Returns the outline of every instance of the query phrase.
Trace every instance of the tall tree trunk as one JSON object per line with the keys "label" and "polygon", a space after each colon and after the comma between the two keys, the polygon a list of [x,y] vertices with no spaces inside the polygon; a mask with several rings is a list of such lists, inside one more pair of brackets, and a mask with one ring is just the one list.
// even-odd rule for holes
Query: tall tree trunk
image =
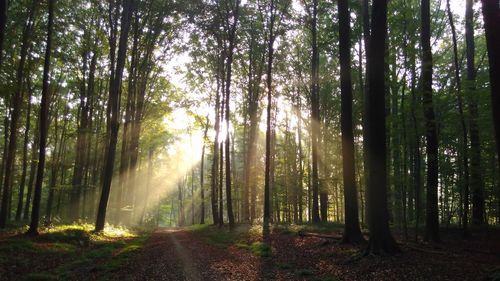
{"label": "tall tree trunk", "polygon": [[[478,123],[479,116],[478,107],[478,95],[475,89],[476,72],[475,67],[475,62],[474,58],[475,54],[474,31],[474,23],[473,0],[466,0],[466,18],[465,23],[466,35],[467,80],[469,103],[468,102],[470,118],[469,122],[470,132],[470,144],[471,148],[470,167],[470,183],[472,187],[472,200],[473,204],[472,219],[472,223],[475,225],[481,225],[486,223],[485,216],[485,209],[484,186],[483,177],[481,167],[481,146]],[[468,200],[468,198],[464,196],[464,200]],[[500,17],[500,14],[497,13],[497,17]]]}
{"label": "tall tree trunk", "polygon": [[42,97],[41,100],[39,117],[40,127],[40,134],[39,157],[38,165],[37,169],[38,171],[35,184],[33,205],[30,225],[27,233],[33,235],[38,235],[38,231],[40,207],[42,188],[44,173],[46,148],[49,120],[49,84],[50,64],[53,28],[54,10],[54,2],[57,0],[48,0],[48,26],[43,75]]}
{"label": "tall tree trunk", "polygon": [[31,155],[30,166],[30,170],[27,188],[27,192],[24,210],[23,213],[23,219],[26,220],[29,218],[31,202],[32,198],[33,187],[37,171],[37,155],[39,143],[39,126],[37,126],[34,131],[35,135],[34,140],[32,144]]}
{"label": "tall tree trunk", "polygon": [[[229,47],[227,56],[225,92],[226,97],[225,108],[226,134],[225,147],[225,155],[226,159],[225,164],[226,172],[225,176],[226,186],[226,191],[227,209],[229,225],[230,229],[234,227],[234,219],[231,188],[231,169],[230,136],[229,128],[230,126],[230,95],[232,72],[233,55],[235,46],[236,34],[236,28],[238,23],[239,9],[239,0],[237,0],[235,6],[233,7],[231,12],[232,16],[232,24],[228,31],[229,33]],[[226,19],[229,21],[229,18]]]}
{"label": "tall tree trunk", "polygon": [[108,120],[110,131],[110,136],[108,144],[105,168],[104,166],[102,191],[96,221],[95,230],[99,232],[103,230],[106,216],[107,207],[111,186],[118,134],[119,126],[120,96],[120,88],[121,86],[126,56],[128,36],[133,9],[134,4],[134,0],[124,0],[123,7],[118,54],[116,67],[112,85],[111,85],[109,94],[110,102],[108,106],[110,113],[110,117]]}
{"label": "tall tree trunk", "polygon": [[467,235],[468,216],[469,196],[469,167],[468,163],[469,159],[468,154],[468,136],[463,107],[463,102],[461,90],[461,85],[460,68],[458,60],[458,51],[456,33],[454,22],[449,0],[447,0],[447,10],[449,21],[450,26],[452,31],[453,51],[454,57],[453,56],[455,71],[455,79],[457,94],[457,100],[460,118],[461,127],[462,131],[462,160],[463,164],[462,171],[463,183],[462,183],[464,192],[463,193],[463,207],[464,207],[462,219],[462,225],[464,236]]}
{"label": "tall tree trunk", "polygon": [[276,17],[274,0],[270,0],[269,23],[268,59],[267,64],[266,79],[267,95],[267,107],[266,130],[266,141],[265,164],[265,172],[264,195],[264,209],[263,220],[265,227],[268,225],[271,219],[270,193],[271,179],[271,163],[272,159],[271,150],[272,118],[271,114],[272,104],[272,71],[274,55],[274,50],[273,46],[275,38],[274,30],[275,18]]}
{"label": "tall tree trunk", "polygon": [[30,39],[34,23],[35,10],[37,6],[37,1],[33,1],[29,9],[29,14],[27,20],[23,29],[19,63],[16,75],[15,93],[12,99],[12,105],[9,140],[8,147],[5,163],[4,171],[5,173],[3,184],[3,188],[0,213],[0,229],[6,227],[7,219],[10,212],[9,203],[9,199],[11,196],[11,189],[14,171],[14,164],[16,156],[17,146],[17,138],[20,113],[22,105],[22,87],[24,76],[24,71],[26,59],[30,43]]}
{"label": "tall tree trunk", "polygon": [[58,144],[57,139],[57,132],[58,128],[57,121],[57,117],[55,117],[55,125],[56,129],[55,136],[56,134],[54,153],[52,162],[50,183],[49,184],[49,197],[47,200],[46,212],[45,219],[45,223],[47,226],[51,224],[52,216],[52,209],[55,192],[58,176],[59,171],[64,161],[64,151],[65,147],[68,121],[67,115],[69,110],[68,106],[65,107],[63,126]]}
{"label": "tall tree trunk", "polygon": [[345,221],[343,238],[343,242],[350,243],[356,243],[364,240],[360,229],[359,222],[357,194],[355,179],[354,139],[352,113],[352,91],[351,70],[350,41],[350,17],[348,0],[338,0],[339,22],[339,52],[341,80],[341,107],[342,161],[343,171],[344,193]]}
{"label": "tall tree trunk", "polygon": [[426,201],[426,228],[425,239],[429,241],[436,242],[440,241],[439,233],[438,202],[438,143],[437,128],[433,102],[432,93],[432,76],[433,68],[432,53],[430,41],[431,34],[430,21],[430,0],[421,0],[421,34],[422,56],[422,75],[421,79],[422,87],[424,116],[426,127],[426,143],[427,165],[427,178],[426,186],[427,190]]}
{"label": "tall tree trunk", "polygon": [[303,223],[303,191],[304,185],[303,187],[304,175],[304,167],[302,141],[302,113],[301,98],[299,94],[298,99],[298,106],[297,110],[298,114],[298,124],[297,126],[298,144],[299,178],[299,182],[298,186],[299,190],[298,195],[298,205],[299,219],[299,223]]}
{"label": "tall tree trunk", "polygon": [[205,128],[203,138],[203,142],[201,159],[200,170],[200,195],[201,199],[200,210],[200,224],[205,224],[205,189],[204,185],[205,155],[206,145],[205,141],[207,140],[207,136],[209,125],[209,120],[208,115],[207,115]]}
{"label": "tall tree trunk", "polygon": [[28,153],[29,133],[31,125],[31,110],[32,106],[31,101],[31,93],[32,92],[28,91],[27,104],[27,111],[25,128],[24,135],[23,155],[22,166],[22,171],[21,178],[19,186],[19,192],[18,201],[15,219],[16,221],[20,221],[22,212],[25,184],[27,174],[28,162]]}
{"label": "tall tree trunk", "polygon": [[482,0],[482,9],[488,54],[489,62],[489,71],[490,81],[491,99],[493,118],[493,122],[495,131],[495,135],[497,150],[498,169],[496,174],[500,175],[500,51],[500,5],[498,0]]}
{"label": "tall tree trunk", "polygon": [[319,56],[317,40],[317,18],[318,0],[313,0],[311,26],[312,48],[311,64],[312,68],[311,73],[311,130],[312,162],[312,221],[316,223],[320,222],[318,197],[319,193],[319,177],[318,173],[319,143],[320,128],[319,95]]}
{"label": "tall tree trunk", "polygon": [[215,136],[213,148],[213,156],[211,174],[211,206],[212,210],[213,224],[216,225],[219,223],[218,202],[218,184],[220,179],[218,178],[219,174],[219,165],[218,167],[219,159],[219,144],[220,122],[220,110],[221,86],[220,75],[221,71],[220,62],[217,62],[217,87],[215,109],[215,120],[214,124]]}
{"label": "tall tree trunk", "polygon": [[387,28],[387,0],[373,0],[371,24],[371,35],[369,44],[368,61],[368,86],[369,92],[365,101],[369,106],[365,106],[366,127],[364,128],[366,137],[368,171],[366,180],[368,225],[370,233],[370,238],[368,247],[366,251],[367,254],[393,253],[399,251],[397,244],[393,238],[389,228],[389,215],[387,205],[387,164],[386,159],[387,155],[386,140],[385,111],[385,51]]}

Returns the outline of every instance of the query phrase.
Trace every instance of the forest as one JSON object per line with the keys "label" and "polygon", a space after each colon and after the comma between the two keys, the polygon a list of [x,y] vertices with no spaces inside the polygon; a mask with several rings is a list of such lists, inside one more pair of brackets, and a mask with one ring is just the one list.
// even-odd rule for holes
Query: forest
{"label": "forest", "polygon": [[500,0],[18,0],[0,0],[0,280],[500,280]]}

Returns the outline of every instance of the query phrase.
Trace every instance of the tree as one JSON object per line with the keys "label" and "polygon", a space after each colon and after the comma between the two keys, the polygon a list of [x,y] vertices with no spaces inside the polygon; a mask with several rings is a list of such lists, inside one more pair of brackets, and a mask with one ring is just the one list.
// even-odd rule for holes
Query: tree
{"label": "tree", "polygon": [[271,153],[272,117],[272,106],[273,102],[272,93],[272,74],[274,55],[274,48],[273,46],[276,39],[275,26],[278,15],[277,14],[277,8],[274,0],[270,0],[268,9],[269,9],[267,22],[268,34],[267,58],[266,79],[267,101],[267,106],[266,113],[267,111],[266,124],[266,134],[265,165],[264,202],[264,208],[263,221],[266,228],[271,220],[271,200],[270,196],[271,178],[271,165],[272,157]]}
{"label": "tree", "polygon": [[12,109],[10,126],[10,130],[7,153],[5,161],[5,175],[3,183],[3,188],[0,213],[0,228],[5,228],[6,226],[8,215],[10,213],[9,206],[9,200],[11,197],[11,191],[13,176],[13,167],[16,156],[17,146],[17,139],[20,113],[22,105],[22,88],[24,76],[25,63],[29,48],[31,35],[35,21],[35,10],[37,5],[37,1],[33,0],[28,12],[28,16],[23,29],[19,63],[16,74],[16,79],[15,92],[11,102],[12,104]]}
{"label": "tree", "polygon": [[320,124],[320,113],[319,108],[320,104],[319,97],[319,53],[317,41],[318,2],[318,0],[313,0],[312,6],[311,19],[311,46],[312,50],[311,61],[311,130],[312,162],[312,221],[316,223],[320,222],[319,207],[318,199],[319,193],[319,174],[318,170],[319,146]]}
{"label": "tree", "polygon": [[360,230],[358,212],[358,203],[355,179],[354,142],[352,115],[352,93],[350,43],[350,18],[348,0],[338,0],[339,22],[339,52],[341,79],[341,118],[342,150],[342,164],[343,170],[345,221],[343,241],[347,243],[356,243],[364,240]]}
{"label": "tree", "polygon": [[201,158],[200,165],[200,195],[201,199],[200,212],[200,224],[204,224],[205,222],[205,189],[204,185],[205,155],[206,145],[207,135],[209,127],[209,119],[207,115],[206,119],[205,128],[203,136],[203,141]]}
{"label": "tree", "polygon": [[38,172],[36,178],[33,203],[30,226],[27,233],[33,235],[38,235],[38,229],[40,213],[40,206],[45,164],[47,140],[47,135],[49,124],[49,80],[52,39],[54,15],[54,4],[55,0],[48,0],[48,21],[46,47],[43,75],[42,98],[40,106],[39,120],[40,136],[38,167],[37,168]]}
{"label": "tree", "polygon": [[385,83],[384,70],[385,64],[384,57],[386,40],[387,24],[387,0],[374,0],[372,8],[371,25],[371,32],[367,60],[369,69],[367,70],[368,76],[368,94],[365,101],[369,106],[365,107],[366,128],[364,128],[365,132],[367,148],[366,153],[368,167],[366,180],[368,225],[370,233],[369,244],[366,251],[367,254],[394,253],[399,251],[397,244],[393,238],[389,228],[389,215],[387,207],[387,177],[386,150],[385,101]]}
{"label": "tree", "polygon": [[225,101],[225,111],[226,131],[227,129],[225,144],[225,155],[226,159],[225,164],[226,171],[225,175],[226,184],[226,188],[227,210],[230,229],[234,226],[234,219],[231,189],[231,171],[230,135],[229,131],[230,123],[230,95],[232,71],[233,56],[234,52],[236,36],[236,31],[238,23],[240,0],[236,0],[235,3],[231,2],[226,6],[230,6],[230,10],[226,10],[226,20],[225,24],[228,34],[228,39],[229,43],[226,61]]}
{"label": "tree", "polygon": [[470,132],[471,159],[470,164],[470,182],[472,186],[472,200],[473,204],[472,221],[473,225],[481,225],[485,223],[485,207],[484,188],[483,177],[481,167],[481,143],[479,133],[478,121],[479,117],[478,106],[478,95],[475,89],[476,77],[475,62],[474,58],[475,54],[474,29],[473,25],[474,23],[473,0],[466,0],[466,18],[465,22],[466,38],[467,77],[468,89],[470,93],[469,95],[469,108],[470,118],[469,122]]}
{"label": "tree", "polygon": [[469,163],[468,150],[468,135],[465,120],[463,106],[463,102],[461,90],[461,85],[460,68],[458,60],[458,50],[455,26],[449,0],[447,0],[447,10],[450,26],[452,31],[453,51],[453,60],[454,64],[456,89],[457,93],[457,103],[459,111],[461,128],[462,130],[462,137],[463,153],[462,157],[463,167],[462,166],[463,176],[462,183],[464,192],[463,193],[463,206],[462,227],[464,232],[464,236],[468,235],[467,234],[468,217],[469,201]]}
{"label": "tree", "polygon": [[131,19],[134,7],[134,0],[125,0],[123,3],[123,9],[121,19],[121,26],[118,53],[116,65],[109,90],[109,98],[108,111],[110,114],[108,117],[108,126],[110,130],[109,142],[107,143],[106,156],[106,162],[104,167],[101,199],[100,197],[95,229],[96,232],[102,231],[104,228],[107,206],[109,198],[115,157],[119,126],[120,102],[120,88],[122,83],[123,71],[125,64],[126,57],[128,36],[129,32]]}
{"label": "tree", "polygon": [[497,152],[497,158],[498,164],[497,169],[497,175],[500,175],[500,98],[500,54],[498,50],[500,50],[500,4],[498,0],[482,0],[482,9],[488,54],[489,64],[489,70],[491,97],[491,102]]}
{"label": "tree", "polygon": [[422,74],[421,78],[423,98],[423,105],[426,129],[426,143],[427,165],[427,178],[426,183],[427,187],[426,206],[426,228],[425,239],[434,242],[439,242],[438,194],[438,142],[436,120],[434,110],[434,106],[432,98],[432,74],[433,70],[432,53],[430,39],[431,34],[430,21],[430,0],[421,0],[421,34],[422,56]]}

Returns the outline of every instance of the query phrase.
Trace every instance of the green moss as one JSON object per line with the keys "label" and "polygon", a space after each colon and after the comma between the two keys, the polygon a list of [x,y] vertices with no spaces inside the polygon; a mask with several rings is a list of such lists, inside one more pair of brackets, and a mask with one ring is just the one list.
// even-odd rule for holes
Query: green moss
{"label": "green moss", "polygon": [[[132,254],[142,247],[148,237],[147,233],[138,234],[125,228],[107,226],[103,233],[93,233],[93,225],[85,224],[73,224],[71,225],[61,225],[41,230],[39,236],[34,238],[27,236],[19,235],[0,242],[0,267],[8,268],[14,266],[26,272],[20,279],[33,280],[67,280],[74,279],[76,274],[80,275],[90,272],[97,278],[103,276],[103,280],[110,280],[113,272],[119,270]],[[50,259],[54,260],[56,258],[56,267],[47,271],[36,273],[31,273],[34,264]]]}
{"label": "green moss", "polygon": [[197,235],[200,239],[204,240],[208,244],[217,247],[222,248],[226,248],[230,246],[245,247],[244,244],[248,244],[258,240],[262,237],[262,227],[257,225],[258,226],[252,226],[245,224],[239,224],[241,225],[236,225],[233,229],[229,229],[227,226],[221,227],[210,225],[194,225],[187,228],[187,230],[192,232]]}
{"label": "green moss", "polygon": [[272,250],[270,246],[262,242],[254,242],[250,247],[254,255],[261,257],[270,257],[272,254]]}

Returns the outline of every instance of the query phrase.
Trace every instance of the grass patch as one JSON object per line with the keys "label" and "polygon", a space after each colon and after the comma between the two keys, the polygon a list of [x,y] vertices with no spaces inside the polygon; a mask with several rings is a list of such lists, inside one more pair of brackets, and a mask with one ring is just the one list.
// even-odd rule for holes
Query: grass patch
{"label": "grass patch", "polygon": [[270,257],[272,254],[272,250],[270,246],[262,242],[255,242],[251,244],[250,248],[253,254],[260,257]]}
{"label": "grass patch", "polygon": [[122,227],[113,227],[107,226],[102,233],[93,233],[94,226],[89,224],[73,224],[71,225],[61,225],[40,230],[40,236],[32,237],[21,235],[13,236],[0,242],[0,268],[15,268],[7,273],[6,279],[47,280],[67,280],[90,273],[96,277],[107,276],[109,280],[112,276],[112,272],[116,272],[131,256],[135,252],[142,247],[149,235],[145,233],[138,233]]}
{"label": "grass patch", "polygon": [[342,224],[331,222],[323,222],[315,224],[311,223],[303,224],[273,224],[273,231],[278,231],[283,234],[290,234],[295,235],[301,232],[306,232],[323,233],[328,234],[326,233],[342,232],[344,227]]}
{"label": "grass patch", "polygon": [[241,225],[237,225],[231,230],[225,226],[221,228],[217,226],[209,225],[194,225],[187,228],[187,230],[192,232],[195,234],[208,244],[220,248],[226,248],[230,246],[235,246],[241,248],[249,248],[248,244],[259,240],[262,235],[262,227],[257,225],[254,226],[242,224]]}

